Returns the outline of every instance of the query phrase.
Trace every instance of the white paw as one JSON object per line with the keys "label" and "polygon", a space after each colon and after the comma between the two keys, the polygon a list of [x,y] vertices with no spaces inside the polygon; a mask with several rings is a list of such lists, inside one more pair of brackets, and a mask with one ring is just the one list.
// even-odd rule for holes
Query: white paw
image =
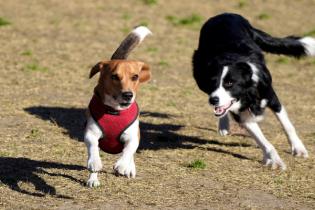
{"label": "white paw", "polygon": [[128,177],[129,178],[135,178],[136,174],[136,169],[135,164],[133,158],[129,159],[127,158],[120,158],[115,164],[113,168],[116,174]]}
{"label": "white paw", "polygon": [[102,163],[100,157],[90,157],[88,160],[87,167],[89,171],[93,172],[97,172],[101,170],[102,168]]}
{"label": "white paw", "polygon": [[292,146],[291,151],[292,149],[292,155],[299,157],[308,158],[308,153],[304,145],[302,144],[298,144],[300,145],[296,145]]}
{"label": "white paw", "polygon": [[269,166],[273,169],[278,169],[278,168],[282,170],[286,170],[286,166],[285,164],[280,157],[275,149],[273,149],[269,151],[265,153],[264,152],[264,156],[263,161],[264,165]]}
{"label": "white paw", "polygon": [[225,129],[219,129],[218,131],[221,136],[225,136],[229,134],[229,131]]}
{"label": "white paw", "polygon": [[96,173],[92,173],[91,175],[90,173],[90,176],[87,182],[87,186],[91,188],[99,187],[100,185],[100,183],[97,177],[97,174]]}

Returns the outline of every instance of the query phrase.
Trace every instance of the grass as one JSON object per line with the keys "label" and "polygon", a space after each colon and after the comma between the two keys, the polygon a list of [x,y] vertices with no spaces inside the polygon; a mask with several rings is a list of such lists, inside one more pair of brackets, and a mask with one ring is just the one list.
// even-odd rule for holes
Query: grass
{"label": "grass", "polygon": [[304,36],[315,36],[315,29],[309,31],[305,33],[304,32]]}
{"label": "grass", "polygon": [[33,54],[31,50],[26,50],[22,52],[21,51],[21,55],[26,56],[32,56]]}
{"label": "grass", "polygon": [[33,63],[27,64],[24,69],[28,71],[37,72],[47,72],[48,70],[48,68],[46,67],[41,66],[37,63],[35,62]]}
{"label": "grass", "polygon": [[288,64],[290,60],[288,57],[284,57],[280,56],[282,57],[277,58],[275,62],[279,64]]}
{"label": "grass", "polygon": [[158,4],[158,0],[140,0],[146,5],[151,5],[149,6],[154,5]]}
{"label": "grass", "polygon": [[260,20],[266,20],[271,18],[271,15],[270,15],[266,13],[261,13],[256,17]]}
{"label": "grass", "polygon": [[3,26],[10,25],[11,23],[11,22],[2,17],[0,17],[0,27]]}
{"label": "grass", "polygon": [[148,52],[153,53],[154,53],[158,52],[158,48],[156,47],[150,47],[149,48],[148,47],[146,51]]}
{"label": "grass", "polygon": [[247,4],[248,3],[247,0],[240,0],[238,3],[237,7],[240,8],[244,8]]}
{"label": "grass", "polygon": [[130,14],[129,13],[125,13],[122,15],[122,19],[126,21],[126,20],[130,20],[132,18]]}
{"label": "grass", "polygon": [[172,25],[177,26],[189,26],[199,24],[202,22],[203,18],[199,15],[195,14],[188,15],[190,16],[180,18],[172,15],[166,16],[166,20],[172,24]]}
{"label": "grass", "polygon": [[[243,9],[236,8],[239,0],[233,2],[219,1],[158,1],[157,5],[147,6],[141,0],[118,2],[113,0],[101,1],[67,1],[51,4],[39,0],[33,8],[16,0],[1,5],[2,15],[12,22],[12,26],[0,28],[0,65],[3,69],[0,73],[1,96],[0,101],[0,132],[2,149],[0,153],[0,190],[1,194],[0,209],[88,209],[92,206],[96,209],[210,209],[315,209],[315,158],[315,136],[314,132],[315,116],[315,89],[311,88],[314,84],[314,66],[307,64],[315,58],[297,60],[289,58],[289,63],[285,60],[276,61],[279,57],[275,55],[265,57],[271,71],[275,88],[297,130],[310,153],[310,158],[306,159],[291,157],[285,135],[275,117],[268,110],[266,118],[260,125],[266,136],[277,149],[289,170],[280,174],[261,165],[263,155],[250,138],[237,135],[222,137],[216,132],[218,122],[207,102],[207,95],[200,91],[192,77],[191,56],[198,43],[200,26],[198,22],[181,24],[179,20],[190,17],[192,13],[207,17],[223,11],[238,11],[271,33],[285,36],[292,33],[301,34],[315,28],[315,4],[310,4],[306,1],[287,1],[285,6],[281,7],[278,1],[259,1],[252,3],[248,0]],[[141,140],[135,159],[137,174],[136,180],[114,176],[112,168],[120,155],[112,155],[101,152],[103,168],[99,176],[102,189],[89,189],[85,185],[89,173],[86,169],[87,153],[83,140],[85,111],[98,79],[88,80],[89,65],[109,56],[123,38],[122,28],[127,27],[126,34],[134,25],[147,20],[152,26],[153,36],[147,38],[131,54],[130,59],[143,60],[151,66],[152,80],[140,86],[138,101],[140,109],[143,114],[140,118]],[[268,13],[273,18],[262,22],[255,17],[262,11]],[[50,23],[51,19],[61,20],[59,27],[62,33],[56,33],[56,28]],[[275,18],[280,13],[290,17],[288,27],[281,25],[287,21],[286,17]],[[173,15],[176,26],[165,19],[167,15]],[[239,133],[238,125],[231,120],[231,129]],[[49,195],[47,185],[56,191],[56,195]],[[9,19],[13,14],[19,14],[19,21]],[[81,29],[73,26],[76,22],[84,24]],[[33,28],[42,31],[37,33],[26,23],[32,23]],[[49,68],[45,74],[40,71],[44,66]],[[13,182],[5,183],[6,177],[13,178]],[[292,178],[287,180],[286,173],[292,174]],[[48,14],[41,11],[49,7]],[[66,199],[58,195],[63,195],[73,199]],[[23,188],[14,187],[14,182]]]}
{"label": "grass", "polygon": [[206,167],[206,165],[204,161],[199,159],[198,159],[196,160],[195,160],[188,164],[187,165],[188,168],[197,169],[205,169]]}
{"label": "grass", "polygon": [[169,65],[169,63],[168,62],[164,60],[160,60],[158,64],[159,66],[164,67],[168,67]]}
{"label": "grass", "polygon": [[35,128],[31,129],[31,130],[29,134],[26,138],[29,138],[34,139],[38,138],[41,134],[40,130],[38,128]]}

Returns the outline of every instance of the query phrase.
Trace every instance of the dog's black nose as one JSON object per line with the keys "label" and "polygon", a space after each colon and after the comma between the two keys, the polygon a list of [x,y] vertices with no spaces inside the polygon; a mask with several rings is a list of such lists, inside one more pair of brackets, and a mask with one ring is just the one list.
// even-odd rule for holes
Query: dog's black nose
{"label": "dog's black nose", "polygon": [[134,94],[130,91],[125,91],[127,92],[122,92],[122,98],[127,101],[130,101],[132,99],[133,95]]}
{"label": "dog's black nose", "polygon": [[218,105],[219,103],[219,97],[215,96],[214,97],[210,97],[209,100],[210,104],[214,105]]}

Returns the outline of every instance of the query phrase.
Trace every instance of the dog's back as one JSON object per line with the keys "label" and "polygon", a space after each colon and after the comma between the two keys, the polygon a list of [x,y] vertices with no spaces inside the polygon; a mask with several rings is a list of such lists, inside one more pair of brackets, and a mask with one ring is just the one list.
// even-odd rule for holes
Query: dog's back
{"label": "dog's back", "polygon": [[242,49],[237,45],[242,45],[246,44],[248,46],[255,44],[252,38],[252,28],[248,21],[241,16],[236,14],[225,13],[220,15],[210,18],[203,26],[201,30],[199,43],[198,50],[202,51],[205,53],[209,53],[213,55],[217,55],[221,53],[225,53],[232,52],[236,53],[237,49]]}

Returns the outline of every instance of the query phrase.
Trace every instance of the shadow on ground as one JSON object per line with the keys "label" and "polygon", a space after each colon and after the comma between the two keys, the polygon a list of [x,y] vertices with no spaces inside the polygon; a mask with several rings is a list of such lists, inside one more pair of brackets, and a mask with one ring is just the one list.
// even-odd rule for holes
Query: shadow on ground
{"label": "shadow on ground", "polygon": [[[248,147],[252,145],[236,142],[220,142],[216,140],[209,140],[196,137],[178,134],[177,131],[181,130],[185,125],[177,125],[170,123],[153,124],[145,122],[140,122],[141,134],[141,138],[142,140],[139,149],[139,151],[147,149],[152,150],[181,148],[186,149],[192,149],[204,145],[214,145],[232,147]],[[83,141],[83,134],[85,118],[84,113],[86,109],[55,107],[49,107],[37,106],[35,107],[31,107],[25,108],[25,111],[42,119],[57,124],[57,125],[66,129],[69,136],[78,141]],[[175,116],[163,113],[149,112],[145,111],[140,113],[142,120],[146,117],[166,119],[174,118]],[[204,149],[225,154],[228,154],[241,159],[248,159],[247,157],[222,149],[211,147],[210,147]]]}
{"label": "shadow on ground", "polygon": [[[71,199],[73,198],[68,196],[57,194],[56,189],[52,186],[46,183],[44,179],[37,174],[40,174],[65,178],[83,185],[85,184],[81,181],[69,175],[60,173],[52,173],[45,171],[48,169],[73,170],[85,170],[85,167],[77,165],[70,165],[59,163],[33,160],[25,158],[0,157],[0,167],[1,169],[0,174],[0,178],[1,182],[9,187],[13,190],[25,194],[40,197],[47,195],[55,196],[59,198]],[[21,185],[24,183],[28,183],[32,184],[35,188],[35,192],[31,192],[25,189],[22,189]]]}

